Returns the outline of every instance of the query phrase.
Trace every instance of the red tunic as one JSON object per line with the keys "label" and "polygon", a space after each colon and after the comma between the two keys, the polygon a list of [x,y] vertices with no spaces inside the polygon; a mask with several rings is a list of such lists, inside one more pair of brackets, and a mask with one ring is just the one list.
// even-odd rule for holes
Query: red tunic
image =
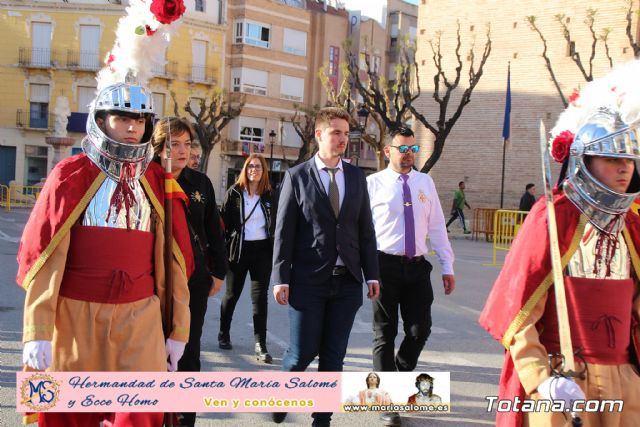
{"label": "red tunic", "polygon": [[[502,270],[488,298],[479,320],[481,325],[504,346],[506,350],[500,383],[499,395],[501,399],[511,399],[516,396],[524,398],[524,392],[513,363],[509,350],[513,338],[540,299],[553,285],[549,244],[546,205],[542,198],[534,206],[528,215],[507,256]],[[563,269],[575,251],[581,237],[576,235],[579,222],[585,220],[572,202],[568,200],[564,194],[555,194],[554,201],[560,250]],[[640,244],[640,218],[635,215],[627,215],[625,237],[630,252],[633,268],[637,277],[640,270],[640,262],[635,248]],[[497,426],[522,426],[522,412],[498,412],[497,417]],[[635,342],[640,342],[637,324],[633,323],[632,332]]]}
{"label": "red tunic", "polygon": [[[49,175],[24,229],[17,256],[19,266],[16,280],[19,285],[26,288],[58,244],[79,218],[98,189],[104,175],[83,153],[68,158],[60,162]],[[173,236],[177,244],[174,248],[174,255],[180,260],[185,272],[189,278],[193,270],[193,258],[184,209],[180,200],[187,200],[183,192],[182,197],[173,197]],[[155,210],[164,218],[164,171],[159,164],[152,162],[140,180]]]}

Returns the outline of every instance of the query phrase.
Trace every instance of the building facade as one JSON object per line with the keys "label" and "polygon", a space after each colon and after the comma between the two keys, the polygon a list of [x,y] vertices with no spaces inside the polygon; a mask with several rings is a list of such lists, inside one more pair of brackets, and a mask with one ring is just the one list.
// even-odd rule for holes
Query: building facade
{"label": "building facade", "polygon": [[[80,141],[84,135],[89,104],[95,96],[97,71],[102,68],[106,54],[113,46],[118,19],[125,13],[126,4],[104,0],[87,0],[71,3],[56,1],[31,3],[9,0],[0,5],[4,38],[13,42],[0,45],[0,90],[5,99],[0,108],[0,184],[6,185],[13,180],[19,185],[33,185],[46,177],[57,157],[65,157],[80,151]],[[186,0],[188,10],[165,55],[166,65],[155,67],[153,71],[155,76],[148,85],[153,92],[157,116],[173,114],[174,108],[170,93],[174,92],[180,106],[191,96],[206,96],[209,90],[222,81],[224,38],[224,8],[219,0]],[[53,147],[46,142],[59,133],[66,133],[70,146]],[[68,122],[65,126],[55,117],[68,116]]]}
{"label": "building facade", "polygon": [[[441,0],[421,0],[419,5],[417,61],[420,67],[421,96],[418,102],[419,110],[435,123],[436,105],[432,98],[435,68],[429,43],[440,31],[445,73],[452,80],[455,66],[456,24],[460,22],[463,69],[461,88],[453,94],[447,117],[453,114],[468,80],[469,50],[475,42],[476,68],[486,39],[486,23],[491,25],[491,52],[482,76],[460,118],[447,139],[442,156],[431,172],[439,191],[445,210],[449,207],[459,181],[465,181],[467,198],[472,207],[496,207],[500,205],[503,149],[502,132],[505,106],[508,66],[511,71],[511,145],[505,150],[504,208],[517,209],[519,199],[529,181],[537,185],[539,195],[543,193],[538,124],[542,119],[548,131],[552,128],[563,106],[541,56],[544,48],[539,36],[529,26],[526,16],[535,16],[537,24],[547,41],[549,57],[565,97],[585,85],[585,80],[570,56],[572,50],[579,52],[587,67],[591,50],[592,36],[584,22],[589,8],[596,9],[594,29],[598,37],[607,28],[611,30],[608,36],[609,53],[614,65],[633,59],[633,51],[625,34],[627,2],[618,0],[574,2],[569,0],[555,1],[528,1],[513,3],[496,0],[463,3]],[[610,68],[603,43],[599,42],[593,62],[593,77],[603,76]],[[416,135],[426,149],[421,151],[419,166],[424,163],[432,151],[432,134],[418,124]],[[564,14],[562,21],[567,25],[575,42],[572,46],[564,39],[562,29],[555,17]],[[633,13],[632,35],[638,40],[637,14]],[[554,177],[558,176],[559,168],[554,165]]]}

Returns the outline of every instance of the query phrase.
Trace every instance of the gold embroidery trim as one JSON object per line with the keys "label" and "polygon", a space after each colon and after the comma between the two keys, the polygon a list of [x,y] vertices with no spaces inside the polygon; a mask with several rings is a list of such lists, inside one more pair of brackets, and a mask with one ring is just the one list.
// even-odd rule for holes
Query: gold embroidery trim
{"label": "gold embroidery trim", "polygon": [[[538,302],[553,284],[553,275],[551,270],[532,294],[518,313],[507,329],[500,343],[508,350],[510,346],[514,335],[519,330],[531,313],[531,312]],[[561,266],[564,269],[573,255],[576,251],[583,235],[587,220],[586,216],[581,215],[570,245],[561,260]]]}
{"label": "gold embroidery trim", "polygon": [[623,235],[627,244],[631,260],[632,265],[637,277],[640,277],[640,259],[638,255],[637,251],[632,240],[627,228],[625,227],[623,230]]}
{"label": "gold embroidery trim", "polygon": [[[164,208],[161,204],[157,198],[150,185],[146,177],[142,176],[140,180],[150,200],[159,216],[161,222],[165,227],[164,212]],[[174,238],[172,242],[172,251],[183,273],[187,276],[186,266],[186,262],[179,246]]]}
{"label": "gold embroidery trim", "polygon": [[23,415],[22,419],[22,423],[23,425],[27,425],[32,424],[38,422],[38,413],[30,413],[27,415]]}
{"label": "gold embroidery trim", "polygon": [[23,289],[28,289],[32,280],[54,251],[62,240],[70,230],[70,228],[74,225],[107,176],[102,172],[100,172],[85,194],[77,205],[73,210],[58,232],[53,237],[34,264],[27,273],[22,283]]}

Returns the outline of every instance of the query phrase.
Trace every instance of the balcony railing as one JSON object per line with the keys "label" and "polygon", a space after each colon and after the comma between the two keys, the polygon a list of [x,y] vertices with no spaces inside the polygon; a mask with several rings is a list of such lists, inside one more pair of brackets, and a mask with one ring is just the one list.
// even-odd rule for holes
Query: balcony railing
{"label": "balcony railing", "polygon": [[43,114],[38,111],[33,111],[18,109],[16,112],[16,127],[23,128],[34,129],[51,130],[54,128],[55,120],[55,116],[52,114]]}
{"label": "balcony railing", "polygon": [[156,77],[170,79],[176,78],[177,74],[177,61],[170,61],[163,65],[156,64],[152,68],[153,75]]}
{"label": "balcony railing", "polygon": [[101,69],[100,53],[93,51],[83,51],[67,50],[66,67],[71,69],[94,71]]}
{"label": "balcony railing", "polygon": [[223,153],[230,154],[242,154],[242,141],[224,140],[223,139],[221,148]]}
{"label": "balcony railing", "polygon": [[214,84],[216,83],[216,69],[213,67],[209,67],[197,65],[191,65],[191,69],[188,78],[189,81],[193,83]]}
{"label": "balcony railing", "polygon": [[56,51],[46,48],[27,48],[23,47],[19,49],[19,55],[18,62],[21,67],[36,68],[52,68],[57,66],[58,60]]}
{"label": "balcony railing", "polygon": [[[291,161],[296,159],[299,153],[299,147],[284,146],[284,147],[279,144],[274,144],[273,153],[273,158],[277,160],[283,159],[283,147],[284,149],[284,154],[287,160]],[[243,155],[243,145],[243,141],[233,140],[227,140],[229,139],[221,141],[221,150],[224,154],[231,155]],[[260,149],[256,150],[258,143],[254,143],[254,147],[249,149],[250,152],[260,152],[267,156],[270,156],[270,145],[267,141],[263,143],[259,143],[261,147]],[[245,144],[245,150],[248,148]],[[265,151],[258,151],[261,149]]]}

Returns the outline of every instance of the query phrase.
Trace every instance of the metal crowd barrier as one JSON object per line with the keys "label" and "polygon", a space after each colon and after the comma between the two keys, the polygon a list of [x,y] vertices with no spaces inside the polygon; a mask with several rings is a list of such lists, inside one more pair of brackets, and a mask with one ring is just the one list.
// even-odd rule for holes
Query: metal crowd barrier
{"label": "metal crowd barrier", "polygon": [[492,263],[487,265],[493,266],[497,266],[497,251],[501,250],[505,252],[509,250],[528,212],[509,210],[496,210],[494,217],[493,230],[493,252]]}
{"label": "metal crowd barrier", "polygon": [[495,208],[473,208],[472,231],[472,240],[478,240],[481,234],[484,234],[485,239],[488,243],[493,238],[494,226],[494,218],[495,212],[499,209]]}
{"label": "metal crowd barrier", "polygon": [[0,206],[4,206],[5,210],[9,211],[13,208],[29,208],[33,207],[37,199],[42,188],[41,186],[20,186],[12,184],[8,186],[4,185],[0,185]]}

